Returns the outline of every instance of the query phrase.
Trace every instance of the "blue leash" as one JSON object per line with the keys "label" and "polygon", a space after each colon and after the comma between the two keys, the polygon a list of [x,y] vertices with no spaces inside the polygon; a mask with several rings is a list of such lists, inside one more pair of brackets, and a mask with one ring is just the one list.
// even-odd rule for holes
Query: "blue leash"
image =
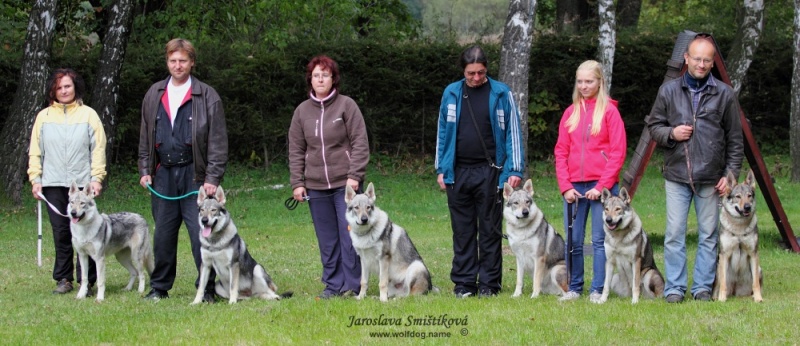
{"label": "blue leash", "polygon": [[150,192],[155,195],[163,199],[170,200],[179,200],[190,196],[196,194],[198,194],[198,191],[195,191],[187,193],[181,196],[175,197],[171,197],[162,195],[155,191],[150,184],[147,184],[147,187]]}

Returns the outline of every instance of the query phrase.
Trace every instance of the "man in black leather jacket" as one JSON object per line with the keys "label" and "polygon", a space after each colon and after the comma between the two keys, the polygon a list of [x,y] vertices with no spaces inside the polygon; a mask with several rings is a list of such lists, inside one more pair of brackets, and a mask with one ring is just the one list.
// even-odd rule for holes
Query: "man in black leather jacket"
{"label": "man in black leather jacket", "polygon": [[694,200],[699,239],[693,274],[692,295],[695,300],[710,301],[716,266],[719,210],[718,205],[720,197],[728,188],[725,176],[727,170],[738,176],[744,154],[739,105],[734,92],[730,86],[714,78],[711,72],[716,52],[713,42],[703,37],[697,37],[688,46],[684,56],[687,66],[687,72],[679,78],[663,84],[646,122],[652,138],[664,152],[663,174],[665,181],[667,219],[665,237],[665,249],[666,285],[664,293],[667,303],[681,303],[687,290],[688,275],[685,240],[689,207]]}
{"label": "man in black leather jacket", "polygon": [[[166,44],[166,60],[170,75],[167,79],[154,83],[145,95],[142,105],[138,166],[141,186],[146,187],[152,184],[155,191],[164,196],[175,197],[198,191],[201,186],[209,196],[213,196],[223,177],[228,159],[228,143],[225,118],[221,99],[213,88],[191,75],[196,56],[194,46],[187,40],[176,38]],[[178,233],[182,222],[187,226],[194,260],[197,268],[201,266],[197,199],[190,196],[179,200],[170,200],[152,195],[152,208],[155,225],[153,244],[155,268],[151,276],[151,290],[144,298],[157,300],[167,297],[176,277]],[[214,283],[215,276],[212,270],[203,298],[205,302],[215,302]]]}

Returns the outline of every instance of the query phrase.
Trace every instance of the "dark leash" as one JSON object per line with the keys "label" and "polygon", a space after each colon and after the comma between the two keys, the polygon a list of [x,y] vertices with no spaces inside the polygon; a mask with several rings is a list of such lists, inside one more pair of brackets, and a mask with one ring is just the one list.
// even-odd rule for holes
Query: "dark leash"
{"label": "dark leash", "polygon": [[566,264],[568,272],[571,278],[572,260],[573,249],[572,240],[574,222],[577,216],[578,198],[576,198],[574,202],[568,203],[567,207],[567,211],[568,225],[566,232],[567,240],[567,253]]}
{"label": "dark leash", "polygon": [[[284,206],[289,210],[294,210],[299,205],[300,201],[298,201],[292,197],[288,197],[284,202]],[[328,197],[333,196],[340,191],[337,190],[336,192],[326,195],[316,197],[312,198],[308,196],[304,196],[303,199],[305,201],[309,201],[312,199],[319,199]]]}

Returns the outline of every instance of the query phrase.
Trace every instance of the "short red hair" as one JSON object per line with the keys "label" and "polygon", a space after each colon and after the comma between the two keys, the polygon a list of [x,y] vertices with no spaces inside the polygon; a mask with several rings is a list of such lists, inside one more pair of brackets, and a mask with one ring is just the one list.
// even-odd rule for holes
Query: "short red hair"
{"label": "short red hair", "polygon": [[310,92],[312,84],[311,83],[313,70],[318,66],[320,66],[322,70],[326,70],[331,73],[332,83],[332,89],[338,89],[340,79],[340,75],[338,65],[336,61],[325,55],[320,55],[312,58],[307,65],[306,70],[306,79],[307,85]]}

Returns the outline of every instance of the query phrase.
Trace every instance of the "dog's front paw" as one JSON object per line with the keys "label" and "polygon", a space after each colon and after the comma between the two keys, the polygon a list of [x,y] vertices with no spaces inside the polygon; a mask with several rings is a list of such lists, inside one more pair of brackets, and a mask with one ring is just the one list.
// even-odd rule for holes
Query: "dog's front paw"
{"label": "dog's front paw", "polygon": [[230,299],[228,303],[231,304],[235,304],[237,303],[237,299]]}
{"label": "dog's front paw", "polygon": [[383,302],[388,302],[388,296],[384,295],[381,295],[380,297],[380,301]]}
{"label": "dog's front paw", "polygon": [[516,298],[521,296],[522,292],[520,291],[516,291],[512,294],[512,298]]}
{"label": "dog's front paw", "polygon": [[633,304],[637,304],[639,301],[638,297],[634,298],[633,298],[631,302]]}
{"label": "dog's front paw", "polygon": [[191,304],[190,302],[190,306],[195,305],[197,305],[201,303],[202,301],[202,299],[195,299]]}
{"label": "dog's front paw", "polygon": [[87,290],[81,289],[78,293],[76,297],[76,299],[82,299],[86,298],[87,294]]}
{"label": "dog's front paw", "polygon": [[763,299],[761,295],[754,295],[754,301],[757,302],[763,302]]}
{"label": "dog's front paw", "polygon": [[101,297],[97,297],[95,300],[96,303],[102,303],[104,300],[105,299]]}
{"label": "dog's front paw", "polygon": [[532,298],[538,298],[540,294],[540,292],[533,292],[530,297],[530,298],[534,299]]}
{"label": "dog's front paw", "polygon": [[601,296],[590,296],[590,300],[592,303],[599,304],[604,304],[607,300],[607,296],[599,295]]}

